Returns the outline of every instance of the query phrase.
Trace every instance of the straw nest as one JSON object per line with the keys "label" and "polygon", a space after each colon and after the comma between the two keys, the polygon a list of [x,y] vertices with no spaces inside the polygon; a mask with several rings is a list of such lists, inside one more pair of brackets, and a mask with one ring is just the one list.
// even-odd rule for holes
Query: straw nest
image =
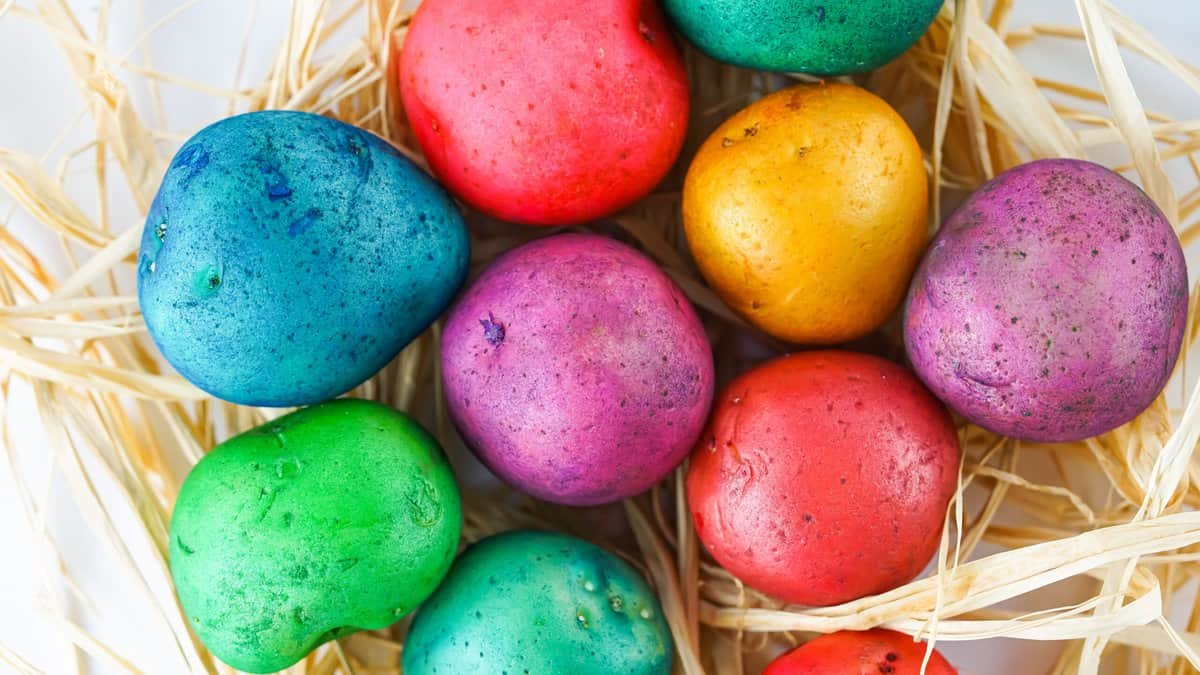
{"label": "straw nest", "polygon": [[[162,365],[150,344],[131,289],[141,220],[112,221],[113,201],[127,199],[143,213],[180,135],[163,130],[157,110],[135,110],[128,87],[184,88],[228,101],[229,111],[287,107],[331,115],[381,134],[421,161],[400,116],[389,68],[411,17],[400,0],[294,0],[289,25],[264,82],[232,90],[188,80],[105,50],[108,1],[99,1],[100,26],[86,30],[63,1],[0,1],[0,17],[40,22],[65,56],[82,92],[96,133],[92,142],[65,152],[55,168],[32,156],[0,149],[0,188],[40,231],[0,228],[0,358],[4,395],[4,454],[17,481],[23,515],[38,538],[45,583],[64,589],[69,600],[47,607],[79,664],[84,653],[124,672],[146,667],[138,645],[107,643],[81,626],[121,619],[122,606],[96,606],[79,587],[47,522],[49,501],[25,465],[30,454],[49,454],[69,489],[69,508],[102,542],[90,555],[113,560],[157,610],[182,670],[225,672],[189,631],[170,588],[166,534],[173,501],[187,469],[218,441],[282,412],[239,407],[209,398]],[[645,572],[662,600],[677,647],[677,673],[756,673],[771,656],[817,632],[885,626],[940,642],[1003,637],[1063,641],[1055,672],[1096,673],[1102,656],[1113,672],[1176,673],[1200,670],[1200,596],[1193,581],[1200,573],[1200,468],[1190,460],[1200,434],[1200,396],[1186,366],[1198,331],[1195,292],[1183,358],[1167,393],[1136,421],[1101,437],[1073,444],[1035,445],[998,438],[973,426],[961,426],[965,462],[933,574],[887,593],[828,608],[786,607],[743,586],[703,555],[682,502],[682,469],[650,494],[607,509],[571,510],[533,502],[499,487],[465,487],[465,540],[519,526],[556,528],[602,540]],[[1177,77],[1177,86],[1200,94],[1200,70],[1177,60],[1149,34],[1102,0],[1076,0],[1078,26],[1009,26],[1013,0],[950,0],[928,34],[901,59],[862,81],[907,115],[924,146],[935,197],[935,224],[955,200],[1000,170],[1034,158],[1120,152],[1127,163],[1114,167],[1140,182],[1170,218],[1187,246],[1200,234],[1200,120],[1175,121],[1141,107],[1120,51],[1148,58]],[[746,329],[704,286],[690,260],[678,224],[679,167],[658,193],[597,228],[641,247],[677,280],[703,313],[724,381],[757,358],[784,350]],[[354,394],[410,411],[437,434],[462,472],[470,460],[447,422],[441,401],[435,325]],[[785,80],[719,65],[689,50],[687,59],[695,91],[691,134],[680,167],[719,120]],[[324,646],[291,670],[296,673],[397,673],[406,622],[387,631],[360,633]],[[1026,44],[1046,40],[1084,41],[1102,88],[1097,91],[1032,75],[1014,54]],[[548,231],[502,225],[472,215],[474,271],[502,251]],[[13,400],[20,392],[36,406],[46,441],[38,447],[13,447]],[[858,347],[901,358],[894,324]],[[1046,600],[1045,588],[1071,577],[1081,591],[1067,602]],[[1163,166],[1172,160],[1192,167],[1184,192],[1175,192]],[[32,236],[62,242],[53,265],[31,252]],[[81,171],[95,175],[94,194],[73,194],[63,179]],[[0,658],[21,673],[34,671],[20,656],[0,644]],[[193,0],[146,30],[141,39],[196,4]],[[1171,610],[1189,618],[1172,626],[1163,617]],[[38,105],[17,93],[6,105]],[[1027,595],[1020,612],[1005,601]],[[139,528],[117,527],[132,514]]]}

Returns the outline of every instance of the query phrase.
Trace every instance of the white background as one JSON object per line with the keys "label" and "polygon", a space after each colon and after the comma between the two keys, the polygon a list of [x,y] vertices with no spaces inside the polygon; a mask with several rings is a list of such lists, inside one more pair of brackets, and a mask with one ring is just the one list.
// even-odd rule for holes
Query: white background
{"label": "white background", "polygon": [[[50,503],[48,523],[79,583],[99,606],[107,607],[103,622],[84,622],[146,673],[180,672],[149,602],[121,584],[112,557],[78,518],[61,482],[47,479],[46,450],[35,415],[9,414],[26,422],[13,430],[24,471],[37,477]],[[25,19],[10,15],[0,17],[0,146],[42,156],[58,140],[57,150],[50,152],[48,166],[53,168],[62,153],[88,141],[90,123],[76,82],[43,29]],[[42,570],[44,562],[13,491],[12,468],[0,460],[0,643],[45,672],[67,673],[72,661],[46,606],[65,597]],[[148,42],[158,69],[224,88],[231,88],[248,7],[242,0],[202,0],[155,33]],[[1200,64],[1200,3],[1196,0],[1111,0],[1187,61]],[[997,640],[985,643],[943,645],[943,651],[965,674],[1042,673],[1057,651],[1054,644]],[[1130,60],[1130,69],[1146,107],[1175,117],[1200,118],[1200,98],[1163,72],[1138,60]],[[261,81],[286,24],[289,3],[284,0],[259,0],[243,84]],[[151,23],[176,9],[176,0],[112,0],[109,41],[111,52],[124,55],[143,33],[135,8],[145,6],[145,21]],[[1065,41],[1021,52],[1027,63],[1038,63],[1038,73],[1092,87],[1095,82],[1084,50]],[[182,136],[225,114],[225,107],[205,97],[165,86],[167,127]],[[1018,0],[1013,26],[1039,22],[1078,25],[1071,0]],[[100,0],[69,2],[85,26],[94,27]],[[143,114],[150,114],[144,85],[132,89]],[[9,225],[18,232],[28,226],[19,212],[12,215]],[[10,219],[10,209],[0,196],[0,223]],[[136,214],[116,212],[115,223],[124,218],[136,224]],[[81,178],[88,165],[82,162],[72,165]]]}

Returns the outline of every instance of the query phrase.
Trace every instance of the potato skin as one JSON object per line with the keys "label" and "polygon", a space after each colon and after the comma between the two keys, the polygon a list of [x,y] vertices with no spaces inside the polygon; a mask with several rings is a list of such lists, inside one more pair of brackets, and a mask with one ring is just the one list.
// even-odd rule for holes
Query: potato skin
{"label": "potato skin", "polygon": [[693,455],[687,478],[688,501],[700,540],[721,565],[750,585],[781,600],[804,605],[832,605],[892,589],[919,574],[936,549],[947,504],[955,490],[960,457],[956,432],[944,407],[904,368],[876,357],[840,351],[816,351],[776,358],[735,378],[717,398],[710,421]]}
{"label": "potato skin", "polygon": [[667,475],[685,458],[700,433],[712,399],[714,376],[711,348],[697,315],[680,289],[653,262],[631,248],[603,236],[567,234],[542,239],[510,251],[492,263],[452,309],[443,332],[442,360],[448,411],[465,440],[485,464],[506,481],[541,499],[575,505],[607,503],[642,492]]}
{"label": "potato skin", "polygon": [[926,241],[927,185],[921,150],[902,118],[877,96],[851,85],[831,83],[791,87],[766,97],[731,117],[706,140],[689,168],[681,201],[686,234],[697,264],[709,284],[733,310],[772,336],[797,344],[835,344],[858,338],[879,327],[899,306]]}
{"label": "potato skin", "polygon": [[138,300],[148,328],[163,356],[188,380],[216,397],[239,404],[284,407],[316,403],[341,395],[376,373],[445,310],[465,280],[469,261],[469,238],[459,209],[443,188],[383,140],[364,130],[315,114],[265,110],[224,119],[198,132],[181,147],[169,166],[147,216],[139,251]]}
{"label": "potato skin", "polygon": [[1102,166],[1078,160],[1058,159],[1033,162],[1005,172],[975,192],[944,224],[921,265],[910,290],[905,321],[905,343],[915,370],[936,395],[974,423],[1003,435],[1034,441],[1074,441],[1103,433],[1131,420],[1151,404],[1168,381],[1181,348],[1188,304],[1186,264],[1179,240],[1161,211],[1138,187]]}
{"label": "potato skin", "polygon": [[460,197],[478,210],[508,221],[536,225],[578,224],[611,214],[647,195],[667,173],[682,148],[689,110],[688,84],[681,57],[656,3],[639,0],[425,0],[408,30],[398,67],[403,106],[413,130],[434,172]]}
{"label": "potato skin", "polygon": [[295,412],[232,438],[209,452],[187,476],[175,505],[170,528],[170,566],[180,602],[193,629],[218,658],[239,670],[256,673],[274,672],[294,664],[319,644],[360,629],[383,629],[401,618],[433,592],[449,569],[457,548],[461,525],[460,498],[454,477],[436,441],[408,416],[370,401],[340,399]]}
{"label": "potato skin", "polygon": [[516,531],[491,536],[471,546],[461,555],[436,593],[420,607],[405,643],[402,668],[406,675],[435,675],[523,673],[586,675],[670,675],[674,643],[655,594],[634,569],[617,557],[585,541],[554,532]]}
{"label": "potato skin", "polygon": [[911,46],[924,34],[942,6],[944,0],[664,0],[664,6],[677,26],[698,48],[719,60],[753,69],[810,73],[820,75],[839,75],[863,72],[877,68],[894,59]]}
{"label": "potato skin", "polygon": [[[861,632],[845,631],[820,636],[788,652],[776,659],[764,670],[763,675],[878,675],[886,673],[892,675],[920,675],[927,645],[899,632],[881,629]],[[956,671],[940,653],[934,650],[924,675],[958,675]]]}

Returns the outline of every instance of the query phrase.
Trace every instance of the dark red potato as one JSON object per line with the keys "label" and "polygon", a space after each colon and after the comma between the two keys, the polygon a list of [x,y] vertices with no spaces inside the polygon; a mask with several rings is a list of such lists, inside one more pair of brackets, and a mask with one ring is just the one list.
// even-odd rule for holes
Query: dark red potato
{"label": "dark red potato", "polygon": [[[904,634],[888,630],[877,629],[863,632],[844,631],[819,637],[779,657],[766,668],[763,675],[921,675],[921,667],[925,657],[926,645]],[[957,671],[935,650],[931,655],[924,675],[957,675]]]}
{"label": "dark red potato", "polygon": [[688,84],[681,57],[656,3],[645,0],[425,0],[409,28],[398,67],[404,109],[432,169],[452,191],[476,208],[501,219],[528,224],[555,225],[578,223],[609,215],[647,195],[670,169],[682,147],[688,116]]}
{"label": "dark red potato", "polygon": [[832,605],[888,590],[913,579],[932,557],[940,537],[944,513],[955,490],[960,458],[956,433],[946,409],[906,369],[873,356],[837,351],[798,353],[776,359],[738,376],[717,399],[708,427],[694,452],[687,480],[688,499],[699,537],[719,563],[748,584],[781,600],[804,605]]}

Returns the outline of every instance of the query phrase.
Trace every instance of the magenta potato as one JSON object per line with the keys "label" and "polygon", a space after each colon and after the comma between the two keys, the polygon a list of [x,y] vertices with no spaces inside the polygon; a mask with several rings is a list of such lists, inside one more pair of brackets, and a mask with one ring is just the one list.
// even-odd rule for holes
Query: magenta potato
{"label": "magenta potato", "polygon": [[503,480],[541,499],[571,505],[591,505],[615,501],[642,492],[669,474],[686,457],[704,425],[714,392],[713,356],[701,323],[681,290],[650,260],[629,247],[601,236],[566,234],[530,242],[494,260],[449,314],[443,335],[442,358],[445,392],[452,420],[476,455]]}
{"label": "magenta potato", "polygon": [[1174,229],[1159,209],[1137,186],[1104,167],[1085,161],[1057,159],[1034,162],[1012,169],[980,188],[945,222],[921,264],[910,289],[905,320],[905,343],[914,369],[935,394],[969,420],[992,431],[1020,439],[1049,442],[1079,440],[1103,433],[1130,421],[1151,404],[1168,381],[1181,348],[1188,302],[1185,259]]}

